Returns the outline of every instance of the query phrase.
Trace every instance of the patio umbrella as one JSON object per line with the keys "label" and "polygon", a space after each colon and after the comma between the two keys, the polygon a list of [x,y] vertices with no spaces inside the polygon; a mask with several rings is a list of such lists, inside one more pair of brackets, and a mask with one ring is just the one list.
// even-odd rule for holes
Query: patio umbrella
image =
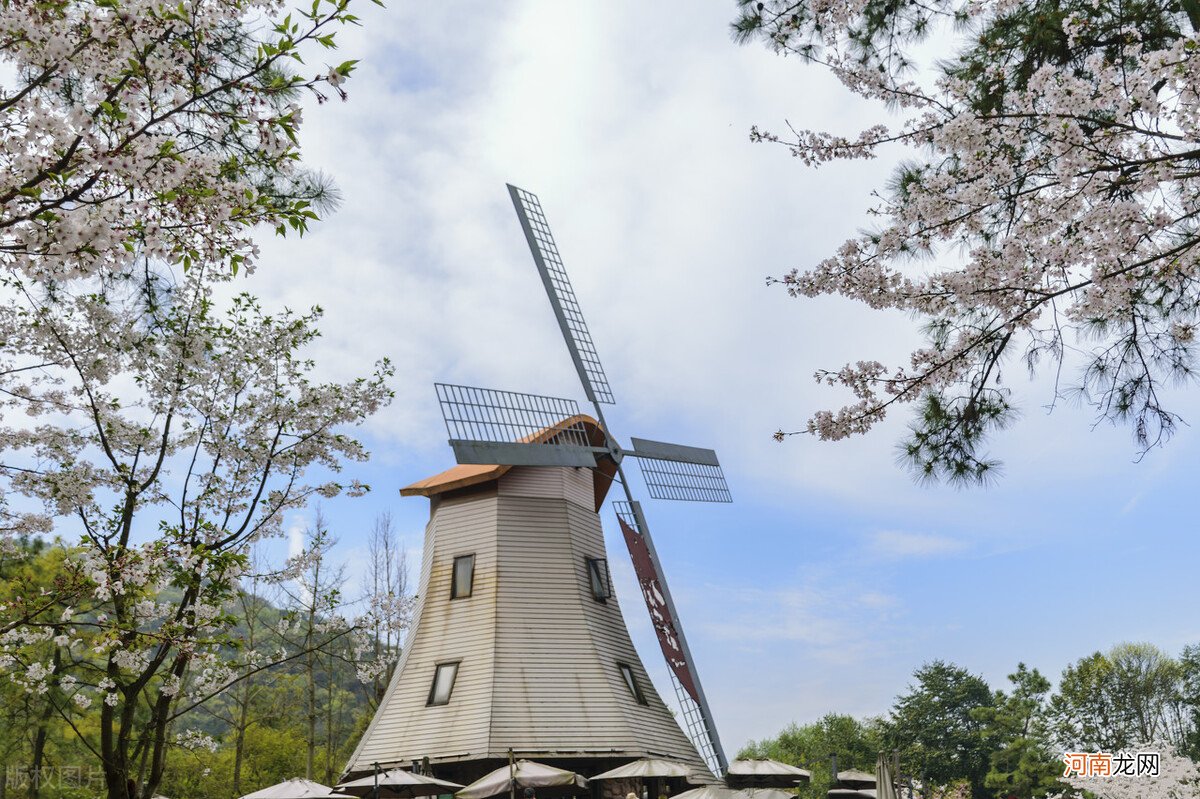
{"label": "patio umbrella", "polygon": [[849,769],[844,771],[838,770],[836,780],[840,787],[856,788],[874,788],[876,785],[876,775],[866,772]]}
{"label": "patio umbrella", "polygon": [[511,765],[505,765],[482,777],[456,793],[457,799],[482,799],[510,792],[514,787],[529,788],[547,788],[571,786],[587,787],[588,783],[587,779],[575,773],[544,764],[526,760],[519,760]]}
{"label": "patio umbrella", "polygon": [[765,788],[792,788],[800,781],[807,782],[811,776],[810,771],[772,759],[747,759],[732,761],[726,772],[726,781],[731,787],[738,788],[746,787]]}
{"label": "patio umbrella", "polygon": [[891,772],[891,766],[889,759],[885,753],[881,752],[878,756],[876,768],[876,788],[878,799],[898,799],[894,778]]}
{"label": "patio umbrella", "polygon": [[826,795],[828,799],[876,799],[876,791],[873,789],[866,789],[835,788],[829,790]]}
{"label": "patio umbrella", "polygon": [[679,793],[671,799],[746,799],[745,793],[722,785],[707,785]]}
{"label": "patio umbrella", "polygon": [[745,797],[745,799],[796,799],[796,794],[791,792],[776,788],[746,788],[744,789],[739,789],[738,793]]}
{"label": "patio umbrella", "polygon": [[460,784],[416,774],[398,768],[382,772],[339,784],[336,789],[358,797],[371,796],[376,784],[380,787],[380,797],[395,797],[401,799],[410,799],[414,797],[453,793],[463,788]]}
{"label": "patio umbrella", "polygon": [[631,762],[589,778],[595,780],[662,777],[689,777],[693,772],[693,767],[678,761],[653,758],[644,758]]}
{"label": "patio umbrella", "polygon": [[338,797],[342,799],[354,799],[347,794],[335,793],[332,788],[312,781],[300,778],[294,778],[286,781],[240,797],[242,799],[328,799],[332,797]]}

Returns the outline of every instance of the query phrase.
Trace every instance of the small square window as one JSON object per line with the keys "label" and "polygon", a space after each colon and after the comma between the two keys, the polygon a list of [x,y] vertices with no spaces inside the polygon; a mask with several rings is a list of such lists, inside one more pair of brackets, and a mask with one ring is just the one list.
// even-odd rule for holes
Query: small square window
{"label": "small square window", "polygon": [[433,682],[427,703],[430,706],[448,704],[453,688],[457,673],[459,662],[437,664]]}
{"label": "small square window", "polygon": [[637,702],[642,705],[648,704],[642,692],[631,667],[627,664],[623,663],[617,663],[619,669],[628,689]]}
{"label": "small square window", "polygon": [[594,558],[587,558],[587,566],[591,590],[595,601],[604,602],[612,595],[611,583],[606,559]]}
{"label": "small square window", "polygon": [[456,557],[454,560],[452,578],[451,599],[466,598],[472,596],[475,554]]}

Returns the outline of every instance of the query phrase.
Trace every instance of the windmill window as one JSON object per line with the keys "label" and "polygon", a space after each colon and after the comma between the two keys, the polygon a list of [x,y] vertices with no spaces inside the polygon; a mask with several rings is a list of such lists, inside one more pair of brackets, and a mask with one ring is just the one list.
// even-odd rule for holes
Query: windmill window
{"label": "windmill window", "polygon": [[594,599],[599,602],[604,602],[613,595],[611,582],[606,559],[600,558],[587,558],[587,568],[591,590]]}
{"label": "windmill window", "polygon": [[628,664],[622,663],[617,663],[618,667],[627,687],[631,694],[639,704],[646,705],[648,704],[642,692],[632,668]]}
{"label": "windmill window", "polygon": [[452,576],[451,599],[466,598],[472,596],[475,555],[471,554],[454,558]]}
{"label": "windmill window", "polygon": [[459,665],[459,661],[437,665],[427,704],[428,706],[445,705],[449,703]]}

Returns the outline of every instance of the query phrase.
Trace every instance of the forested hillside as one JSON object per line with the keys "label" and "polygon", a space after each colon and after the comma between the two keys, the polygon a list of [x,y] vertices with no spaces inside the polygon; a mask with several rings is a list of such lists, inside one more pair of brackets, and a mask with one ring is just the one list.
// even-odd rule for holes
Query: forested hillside
{"label": "forested hillside", "polygon": [[[228,665],[199,680],[200,689],[176,694],[167,734],[168,756],[159,792],[171,797],[234,797],[300,774],[331,785],[387,686],[411,605],[404,556],[388,518],[378,520],[371,535],[371,564],[361,597],[343,596],[344,572],[329,565],[325,556],[332,540],[319,513],[304,554],[285,571],[259,574],[252,564],[223,609],[229,627],[213,644],[221,649],[215,662]],[[82,647],[87,628],[103,615],[103,602],[86,611],[89,598],[76,592],[70,549],[61,543],[27,539],[0,555],[0,604],[37,610],[31,622],[47,631],[43,641],[25,643],[26,678],[41,677],[37,683],[0,680],[0,797],[94,797],[103,790],[103,773],[96,765],[94,751],[102,702],[89,699],[105,689],[95,638]],[[166,586],[157,602],[178,602],[179,587]],[[145,770],[152,740],[144,738],[136,752]]]}

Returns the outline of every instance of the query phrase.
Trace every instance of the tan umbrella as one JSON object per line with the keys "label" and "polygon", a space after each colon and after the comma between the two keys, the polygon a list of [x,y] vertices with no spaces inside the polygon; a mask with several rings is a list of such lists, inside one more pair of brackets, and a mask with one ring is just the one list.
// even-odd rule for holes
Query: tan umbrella
{"label": "tan umbrella", "polygon": [[837,773],[837,782],[840,786],[852,788],[874,788],[876,785],[876,775],[866,772],[849,769],[844,771],[840,770]]}
{"label": "tan umbrella", "polygon": [[332,788],[306,779],[294,778],[286,781],[240,797],[242,799],[328,799],[332,797],[343,799],[354,799],[347,794],[335,793]]}
{"label": "tan umbrella", "polygon": [[679,793],[671,799],[746,799],[744,792],[720,785],[707,785]]}
{"label": "tan umbrella", "polygon": [[746,759],[732,761],[726,772],[726,780],[730,787],[739,788],[747,787],[762,788],[793,788],[799,781],[807,782],[811,777],[810,771],[772,759]]}
{"label": "tan umbrella", "polygon": [[791,792],[776,788],[747,788],[738,790],[747,799],[796,799],[796,794]]}
{"label": "tan umbrella", "polygon": [[510,792],[514,787],[529,788],[546,788],[570,786],[585,788],[588,784],[587,779],[575,773],[544,764],[526,760],[518,760],[515,764],[502,766],[458,791],[455,795],[460,799],[482,799]]}
{"label": "tan umbrella", "polygon": [[891,772],[891,765],[886,754],[882,752],[878,756],[876,768],[876,790],[878,799],[898,799],[894,777]]}
{"label": "tan umbrella", "polygon": [[339,784],[337,789],[358,797],[371,796],[377,783],[381,797],[400,797],[406,799],[413,797],[453,793],[463,788],[460,784],[416,774],[397,768]]}
{"label": "tan umbrella", "polygon": [[689,777],[693,772],[693,767],[678,761],[653,758],[644,758],[631,762],[589,778],[595,780],[664,777]]}

